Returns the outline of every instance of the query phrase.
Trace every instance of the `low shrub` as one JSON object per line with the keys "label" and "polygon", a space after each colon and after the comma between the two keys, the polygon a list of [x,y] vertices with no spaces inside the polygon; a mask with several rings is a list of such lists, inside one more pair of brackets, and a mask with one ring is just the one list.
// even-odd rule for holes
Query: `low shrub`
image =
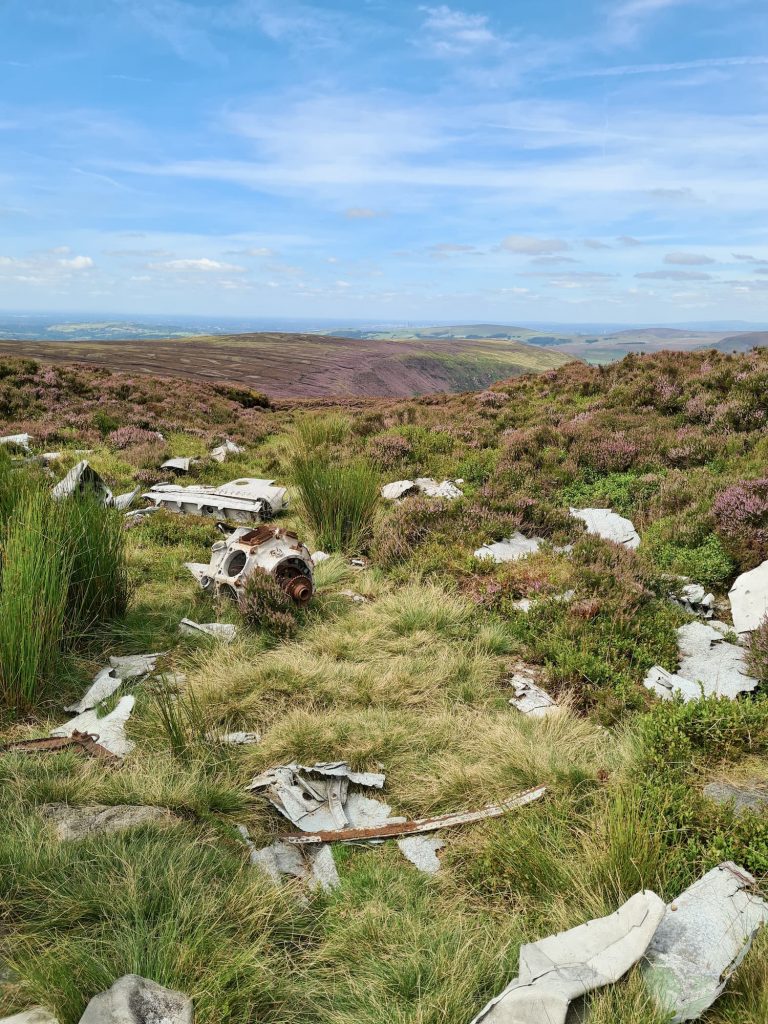
{"label": "low shrub", "polygon": [[749,481],[742,481],[728,488],[717,496],[713,505],[713,513],[718,530],[731,552],[743,568],[751,568],[768,558],[768,477]]}
{"label": "low shrub", "polygon": [[246,582],[239,601],[239,608],[244,621],[252,628],[260,628],[276,637],[285,639],[295,634],[298,624],[298,610],[296,605],[274,579],[266,572],[258,570],[253,572]]}

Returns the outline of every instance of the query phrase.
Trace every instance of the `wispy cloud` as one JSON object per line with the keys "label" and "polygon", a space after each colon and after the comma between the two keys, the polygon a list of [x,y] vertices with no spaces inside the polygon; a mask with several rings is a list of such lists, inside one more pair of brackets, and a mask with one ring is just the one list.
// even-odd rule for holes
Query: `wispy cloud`
{"label": "wispy cloud", "polygon": [[447,57],[465,56],[472,53],[506,47],[505,41],[490,28],[490,18],[486,15],[469,13],[443,5],[433,7],[425,6],[419,8],[425,15],[422,27],[422,42],[430,52],[438,56]]}
{"label": "wispy cloud", "polygon": [[695,266],[701,266],[710,264],[714,264],[716,260],[704,254],[697,253],[677,252],[666,253],[664,259],[664,263],[672,265]]}
{"label": "wispy cloud", "polygon": [[511,235],[502,239],[499,248],[504,251],[517,254],[540,256],[545,256],[569,250],[571,245],[564,239],[552,238],[539,238],[528,236]]}
{"label": "wispy cloud", "polygon": [[663,74],[713,68],[732,68],[768,65],[768,55],[747,55],[730,57],[726,56],[674,62],[625,65],[591,68],[559,73],[554,77],[565,79],[603,77],[618,77],[636,75]]}
{"label": "wispy cloud", "polygon": [[635,274],[637,279],[652,280],[687,281],[700,281],[711,280],[712,275],[704,272],[688,271],[661,270],[659,271],[640,272]]}
{"label": "wispy cloud", "polygon": [[245,273],[247,268],[240,266],[205,257],[199,258],[183,258],[147,264],[150,269],[169,272],[186,273],[212,273],[216,274],[223,273]]}

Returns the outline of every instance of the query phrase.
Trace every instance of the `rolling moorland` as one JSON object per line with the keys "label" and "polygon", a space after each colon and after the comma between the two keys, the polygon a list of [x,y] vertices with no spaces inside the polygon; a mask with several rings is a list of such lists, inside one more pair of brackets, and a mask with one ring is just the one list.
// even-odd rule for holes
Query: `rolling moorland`
{"label": "rolling moorland", "polygon": [[436,392],[478,389],[504,378],[559,367],[573,357],[515,341],[487,339],[461,341],[439,340],[365,341],[314,334],[258,333],[170,339],[118,339],[106,341],[36,342],[0,341],[0,357],[21,356],[55,362],[79,362],[126,372],[203,381],[231,381],[277,398],[311,398],[357,396],[405,397]]}
{"label": "rolling moorland", "polygon": [[[133,687],[136,704],[126,730],[136,748],[117,766],[66,751],[0,756],[0,1015],[43,1004],[64,1024],[75,1024],[89,998],[130,971],[194,996],[198,1024],[465,1024],[516,975],[518,946],[615,910],[644,886],[670,901],[708,869],[730,858],[764,881],[768,878],[768,815],[714,803],[702,791],[711,782],[768,781],[768,625],[753,634],[749,668],[762,686],[738,698],[662,702],[641,685],[651,665],[676,670],[676,629],[692,617],[670,597],[681,573],[713,591],[719,609],[735,576],[768,558],[768,350],[738,355],[712,351],[629,356],[606,367],[575,362],[470,393],[383,400],[272,402],[247,388],[218,384],[19,359],[0,360],[1,433],[31,433],[34,456],[58,450],[55,460],[14,463],[0,450],[0,537],[5,560],[0,600],[0,743],[47,734],[110,656],[164,651],[164,677]],[[332,556],[316,565],[316,597],[301,611],[259,591],[244,607],[214,606],[183,565],[204,560],[220,534],[210,520],[159,512],[127,529],[116,510],[49,512],[47,490],[84,455],[116,492],[155,482],[168,455],[200,457],[183,482],[222,483],[242,476],[273,477],[290,488],[291,506],[277,521]],[[494,820],[446,831],[438,874],[423,874],[393,845],[333,848],[341,886],[313,892],[296,880],[277,885],[251,864],[238,824],[259,847],[286,833],[287,824],[263,798],[244,789],[254,774],[277,764],[340,760],[386,775],[385,798],[397,814],[416,816],[477,808],[531,786],[547,785],[546,798]],[[141,804],[170,809],[173,819],[60,843],[40,806],[63,801],[73,804]],[[763,930],[725,992],[701,1020],[707,1024],[764,1024],[768,1017],[768,928]],[[111,552],[100,573],[75,577],[78,599],[54,631],[46,614],[51,550],[82,550],[83,522],[97,551]],[[593,993],[582,1009],[589,1024],[665,1024],[636,968],[620,982]],[[609,506],[633,521],[642,539],[637,551],[591,536],[567,511],[572,506]],[[556,714],[534,719],[509,706],[511,674],[526,665],[561,706]],[[379,501],[381,483],[424,475],[461,480],[462,497]],[[473,557],[477,546],[517,531],[549,541],[528,558],[500,565]],[[184,617],[238,625],[232,644],[178,634]],[[259,732],[258,744],[232,747],[217,738],[230,729]],[[220,465],[206,454],[227,437],[245,449]],[[43,543],[28,543],[40,515]]]}

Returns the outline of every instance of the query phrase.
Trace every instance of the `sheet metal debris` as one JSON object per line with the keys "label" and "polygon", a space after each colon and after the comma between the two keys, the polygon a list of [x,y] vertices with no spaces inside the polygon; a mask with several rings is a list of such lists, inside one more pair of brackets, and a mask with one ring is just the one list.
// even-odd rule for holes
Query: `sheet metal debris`
{"label": "sheet metal debris", "polygon": [[217,487],[200,485],[188,487],[170,483],[156,484],[142,496],[155,504],[174,512],[219,518],[236,523],[252,524],[271,519],[277,513],[285,508],[288,502],[286,488],[274,486],[274,480],[243,478]]}
{"label": "sheet metal debris", "polygon": [[519,975],[473,1019],[472,1024],[482,1021],[491,1024],[565,1024],[569,1004],[575,999],[597,988],[616,982],[642,957],[666,911],[663,901],[652,891],[644,891],[634,895],[612,915],[585,923],[570,930],[521,947],[519,955]]}
{"label": "sheet metal debris", "polygon": [[207,566],[200,563],[187,563],[187,567],[205,590],[211,590],[218,596],[228,596],[238,599],[247,580],[254,572],[262,571],[272,576],[291,598],[299,604],[304,604],[311,599],[314,589],[312,560],[308,550],[294,532],[264,524],[256,529],[238,528],[225,540],[213,544],[211,562]]}
{"label": "sheet metal debris", "polygon": [[596,535],[631,549],[637,549],[640,544],[640,538],[632,522],[609,509],[601,508],[586,508],[580,509],[570,508],[571,516],[579,519],[585,523],[588,533]]}
{"label": "sheet metal debris", "polygon": [[68,737],[76,733],[84,733],[97,737],[98,744],[117,757],[122,758],[133,750],[134,744],[125,736],[125,727],[136,700],[131,694],[122,697],[114,709],[108,714],[99,718],[94,710],[86,711],[50,732],[50,737]]}
{"label": "sheet metal debris", "polygon": [[52,490],[52,495],[55,500],[61,500],[74,494],[92,492],[108,506],[113,503],[113,494],[98,472],[92,468],[87,460],[82,460],[76,464]]}
{"label": "sheet metal debris", "polygon": [[81,699],[64,709],[74,714],[78,714],[94,708],[128,682],[139,682],[155,671],[157,660],[162,657],[161,653],[144,654],[109,658],[109,665],[101,669],[96,675],[92,684]]}
{"label": "sheet metal debris", "polygon": [[29,455],[31,451],[30,445],[33,437],[27,433],[20,433],[18,434],[8,435],[0,437],[0,444],[5,445],[12,445],[20,448]]}
{"label": "sheet metal debris", "polygon": [[215,461],[221,463],[225,462],[230,455],[235,455],[243,453],[245,449],[228,439],[220,445],[214,448],[210,453],[210,457]]}
{"label": "sheet metal debris", "polygon": [[119,759],[105,747],[98,742],[99,738],[98,734],[84,733],[74,730],[71,735],[64,737],[54,737],[50,736],[32,739],[12,741],[0,748],[0,752],[18,751],[24,753],[39,753],[57,752],[68,749],[74,749],[88,755],[107,761],[115,761]]}
{"label": "sheet metal debris", "polygon": [[392,838],[400,836],[422,834],[472,823],[501,816],[516,808],[524,806],[543,797],[547,787],[541,786],[518,794],[498,804],[489,805],[477,811],[450,813],[435,817],[410,820],[391,821],[368,827],[335,829],[313,833],[301,833],[291,834],[285,837],[287,842],[298,845],[328,842],[353,842]]}
{"label": "sheet metal debris", "polygon": [[768,559],[759,566],[738,576],[728,594],[735,631],[740,634],[754,631],[768,615]]}
{"label": "sheet metal debris", "polygon": [[723,634],[728,632],[729,626],[714,620],[708,623],[698,621],[685,624],[677,630],[680,659],[678,672],[673,674],[657,665],[650,669],[644,680],[644,685],[663,699],[670,699],[679,693],[686,703],[704,696],[723,696],[735,699],[740,693],[751,692],[758,686],[758,680],[748,675],[745,649],[740,646],[726,641]]}
{"label": "sheet metal debris", "polygon": [[210,741],[226,745],[249,745],[258,744],[261,740],[261,736],[258,732],[238,731],[229,732],[220,734],[213,731],[206,734],[206,738]]}
{"label": "sheet metal debris", "polygon": [[259,850],[250,839],[246,828],[241,825],[237,827],[250,850],[250,862],[265,872],[275,883],[279,883],[284,874],[307,882],[311,888],[321,888],[328,891],[338,886],[340,881],[335,865],[331,849],[327,846],[303,850],[298,849],[279,840]]}
{"label": "sheet metal debris", "polygon": [[400,838],[397,842],[398,847],[403,855],[421,871],[428,874],[437,873],[441,864],[436,852],[445,847],[444,841],[436,837],[413,836]]}
{"label": "sheet metal debris", "polygon": [[748,812],[760,813],[768,810],[768,783],[762,780],[756,780],[741,784],[734,784],[726,782],[715,781],[705,786],[703,792],[706,797],[716,803],[732,807],[734,814],[738,815]]}
{"label": "sheet metal debris", "polygon": [[205,623],[201,624],[187,618],[183,618],[180,622],[179,627],[180,631],[187,635],[206,635],[230,644],[235,639],[237,632],[237,628],[235,624],[221,623]]}
{"label": "sheet metal debris", "polygon": [[547,692],[537,685],[535,674],[529,670],[519,670],[508,681],[514,690],[515,696],[508,701],[521,712],[531,717],[544,717],[558,709],[558,705]]}
{"label": "sheet metal debris", "polygon": [[746,955],[752,940],[760,926],[768,922],[768,904],[750,891],[756,880],[746,871],[732,862],[724,862],[703,876],[673,901],[647,949],[643,970],[646,982],[662,1013],[673,1013],[672,1024],[696,1019],[709,1008],[723,991],[730,977]]}
{"label": "sheet metal debris", "polygon": [[247,787],[248,791],[259,791],[264,793],[276,809],[295,825],[305,830],[313,831],[343,829],[351,823],[345,809],[350,783],[363,787],[382,789],[386,776],[378,773],[359,773],[351,771],[346,762],[329,762],[306,766],[293,763],[271,769],[255,777]]}
{"label": "sheet metal debris", "polygon": [[431,478],[417,478],[413,480],[406,480],[396,481],[381,487],[381,495],[386,500],[400,500],[411,495],[422,494],[427,497],[443,498],[449,500],[454,500],[462,496],[463,492],[456,485],[459,481],[444,480],[439,483]]}
{"label": "sheet metal debris", "polygon": [[161,464],[160,469],[170,470],[176,473],[188,473],[193,463],[197,462],[199,459],[188,457],[175,457],[167,460]]}

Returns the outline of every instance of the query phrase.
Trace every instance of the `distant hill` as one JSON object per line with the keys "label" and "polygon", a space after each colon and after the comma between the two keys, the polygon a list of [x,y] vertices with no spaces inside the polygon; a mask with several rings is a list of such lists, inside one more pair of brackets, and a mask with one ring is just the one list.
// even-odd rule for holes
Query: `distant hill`
{"label": "distant hill", "polygon": [[236,383],[276,398],[377,397],[406,397],[433,393],[478,390],[505,378],[556,368],[573,360],[573,356],[507,339],[463,339],[421,338],[377,340],[294,333],[254,333],[183,338],[50,341],[0,341],[0,356],[21,356],[54,363],[75,362],[162,377],[182,377],[200,381]]}
{"label": "distant hill", "polygon": [[734,335],[724,338],[711,347],[720,351],[731,352],[747,352],[756,347],[763,347],[768,345],[768,331],[759,331]]}

